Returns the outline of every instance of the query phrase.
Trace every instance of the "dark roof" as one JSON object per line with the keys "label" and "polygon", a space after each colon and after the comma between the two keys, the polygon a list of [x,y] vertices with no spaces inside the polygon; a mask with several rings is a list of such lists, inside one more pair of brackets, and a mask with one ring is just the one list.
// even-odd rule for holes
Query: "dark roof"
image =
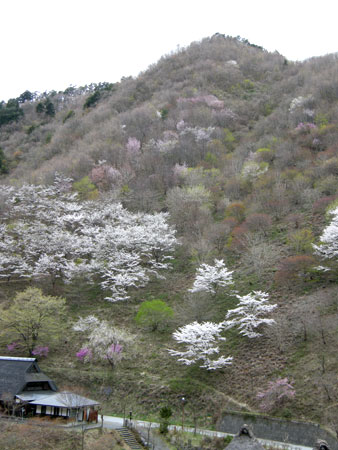
{"label": "dark roof", "polygon": [[0,359],[0,395],[7,393],[12,395],[13,397],[24,389],[28,382],[41,382],[45,381],[49,383],[51,390],[56,391],[56,386],[40,369],[35,358],[20,358],[1,356]]}
{"label": "dark roof", "polygon": [[264,447],[260,444],[256,438],[250,438],[249,436],[245,436],[241,435],[242,436],[235,436],[231,442],[226,448],[228,450],[264,450]]}
{"label": "dark roof", "polygon": [[238,434],[233,439],[230,444],[226,448],[229,450],[264,450],[264,448],[255,437],[252,430],[249,426],[245,424],[241,428]]}

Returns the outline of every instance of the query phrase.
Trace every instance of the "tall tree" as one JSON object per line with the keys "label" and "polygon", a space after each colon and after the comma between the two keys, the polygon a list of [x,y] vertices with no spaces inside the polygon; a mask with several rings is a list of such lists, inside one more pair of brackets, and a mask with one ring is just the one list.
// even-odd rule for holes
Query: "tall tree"
{"label": "tall tree", "polygon": [[29,288],[24,291],[17,294],[9,308],[1,307],[0,312],[0,335],[9,342],[15,341],[27,351],[30,356],[37,345],[42,343],[46,344],[51,342],[59,335],[61,335],[65,320],[66,306],[66,302],[63,298],[44,295],[40,289],[34,288]]}

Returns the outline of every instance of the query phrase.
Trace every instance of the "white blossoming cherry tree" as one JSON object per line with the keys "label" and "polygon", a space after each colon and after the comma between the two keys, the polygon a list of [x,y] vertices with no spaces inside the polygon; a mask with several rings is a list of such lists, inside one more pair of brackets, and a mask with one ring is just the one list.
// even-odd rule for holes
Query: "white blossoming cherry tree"
{"label": "white blossoming cherry tree", "polygon": [[85,318],[80,318],[73,326],[74,331],[83,333],[86,337],[84,345],[77,354],[78,359],[88,362],[91,360],[110,363],[109,364],[112,369],[124,358],[130,353],[135,337],[123,329],[113,326],[106,321],[102,321],[92,315]]}
{"label": "white blossoming cherry tree", "polygon": [[167,223],[168,214],[164,213],[147,214],[129,212],[112,198],[106,197],[100,201],[79,202],[76,194],[69,192],[71,181],[57,175],[54,184],[50,186],[23,185],[19,188],[0,186],[0,195],[7,207],[1,212],[3,223],[0,227],[0,277],[8,280],[12,277],[41,278],[49,278],[54,288],[57,281],[70,282],[76,277],[81,276],[98,281],[106,294],[106,299],[112,302],[129,299],[129,290],[145,286],[152,276],[161,277],[160,272],[169,269],[172,256],[177,244],[175,229]]}
{"label": "white blossoming cherry tree", "polygon": [[255,338],[263,335],[256,330],[262,325],[271,325],[275,324],[275,320],[264,317],[267,314],[271,313],[277,306],[276,304],[272,305],[267,303],[269,298],[269,294],[259,291],[254,291],[244,296],[236,295],[239,300],[239,306],[236,308],[228,311],[223,325],[228,328],[236,326],[241,334],[250,338]]}
{"label": "white blossoming cherry tree", "polygon": [[214,259],[214,265],[210,265],[203,263],[197,270],[197,272],[193,286],[188,292],[194,293],[201,292],[207,292],[215,295],[219,288],[225,288],[233,284],[233,280],[232,275],[233,271],[229,271],[226,267],[223,260]]}
{"label": "white blossoming cherry tree", "polygon": [[337,262],[338,258],[338,206],[331,210],[330,214],[332,217],[330,224],[325,228],[320,238],[320,245],[313,245],[314,250],[315,254],[319,256],[323,259],[327,261]]}
{"label": "white blossoming cherry tree", "polygon": [[178,343],[183,345],[184,349],[180,351],[168,349],[170,355],[178,358],[178,361],[185,365],[191,365],[199,362],[199,367],[209,370],[216,370],[227,366],[232,363],[232,357],[219,356],[220,349],[218,343],[227,340],[220,335],[225,326],[224,323],[218,323],[206,322],[202,323],[194,322],[180,328],[173,333],[173,337]]}

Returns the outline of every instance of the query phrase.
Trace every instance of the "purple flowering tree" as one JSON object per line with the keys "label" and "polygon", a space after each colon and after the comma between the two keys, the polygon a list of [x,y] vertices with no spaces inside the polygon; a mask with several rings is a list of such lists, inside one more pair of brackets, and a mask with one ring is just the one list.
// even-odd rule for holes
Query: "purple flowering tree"
{"label": "purple flowering tree", "polygon": [[19,344],[17,342],[13,342],[7,345],[7,347],[8,351],[11,352],[15,350],[19,347]]}
{"label": "purple flowering tree", "polygon": [[300,122],[295,129],[298,132],[305,133],[310,131],[313,130],[317,129],[317,127],[314,123],[304,122],[306,123]]}
{"label": "purple flowering tree", "polygon": [[47,346],[38,346],[34,348],[32,352],[32,355],[40,357],[47,357],[49,352],[49,347]]}
{"label": "purple flowering tree", "polygon": [[83,347],[85,348],[81,348],[76,354],[76,358],[77,357],[79,361],[83,361],[86,362],[92,359],[92,350],[87,347]]}

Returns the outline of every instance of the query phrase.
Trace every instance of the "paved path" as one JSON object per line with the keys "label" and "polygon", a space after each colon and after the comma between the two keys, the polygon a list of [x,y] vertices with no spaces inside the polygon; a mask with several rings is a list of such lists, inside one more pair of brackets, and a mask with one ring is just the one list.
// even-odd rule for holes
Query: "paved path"
{"label": "paved path", "polygon": [[[280,442],[262,439],[257,439],[263,444],[261,445],[270,446],[276,448],[292,450],[312,450],[312,447],[301,446],[283,442]],[[116,429],[123,426],[123,418],[108,416],[103,416],[103,427],[106,428]],[[196,433],[212,437],[225,437],[229,435],[233,436],[233,434],[220,432],[216,431],[197,428]],[[137,428],[157,428],[161,425],[159,423],[143,421],[136,420],[132,422],[133,426]],[[170,425],[168,429],[173,430],[181,431],[182,427],[178,425]],[[195,428],[188,427],[184,427],[184,431],[193,433]]]}

